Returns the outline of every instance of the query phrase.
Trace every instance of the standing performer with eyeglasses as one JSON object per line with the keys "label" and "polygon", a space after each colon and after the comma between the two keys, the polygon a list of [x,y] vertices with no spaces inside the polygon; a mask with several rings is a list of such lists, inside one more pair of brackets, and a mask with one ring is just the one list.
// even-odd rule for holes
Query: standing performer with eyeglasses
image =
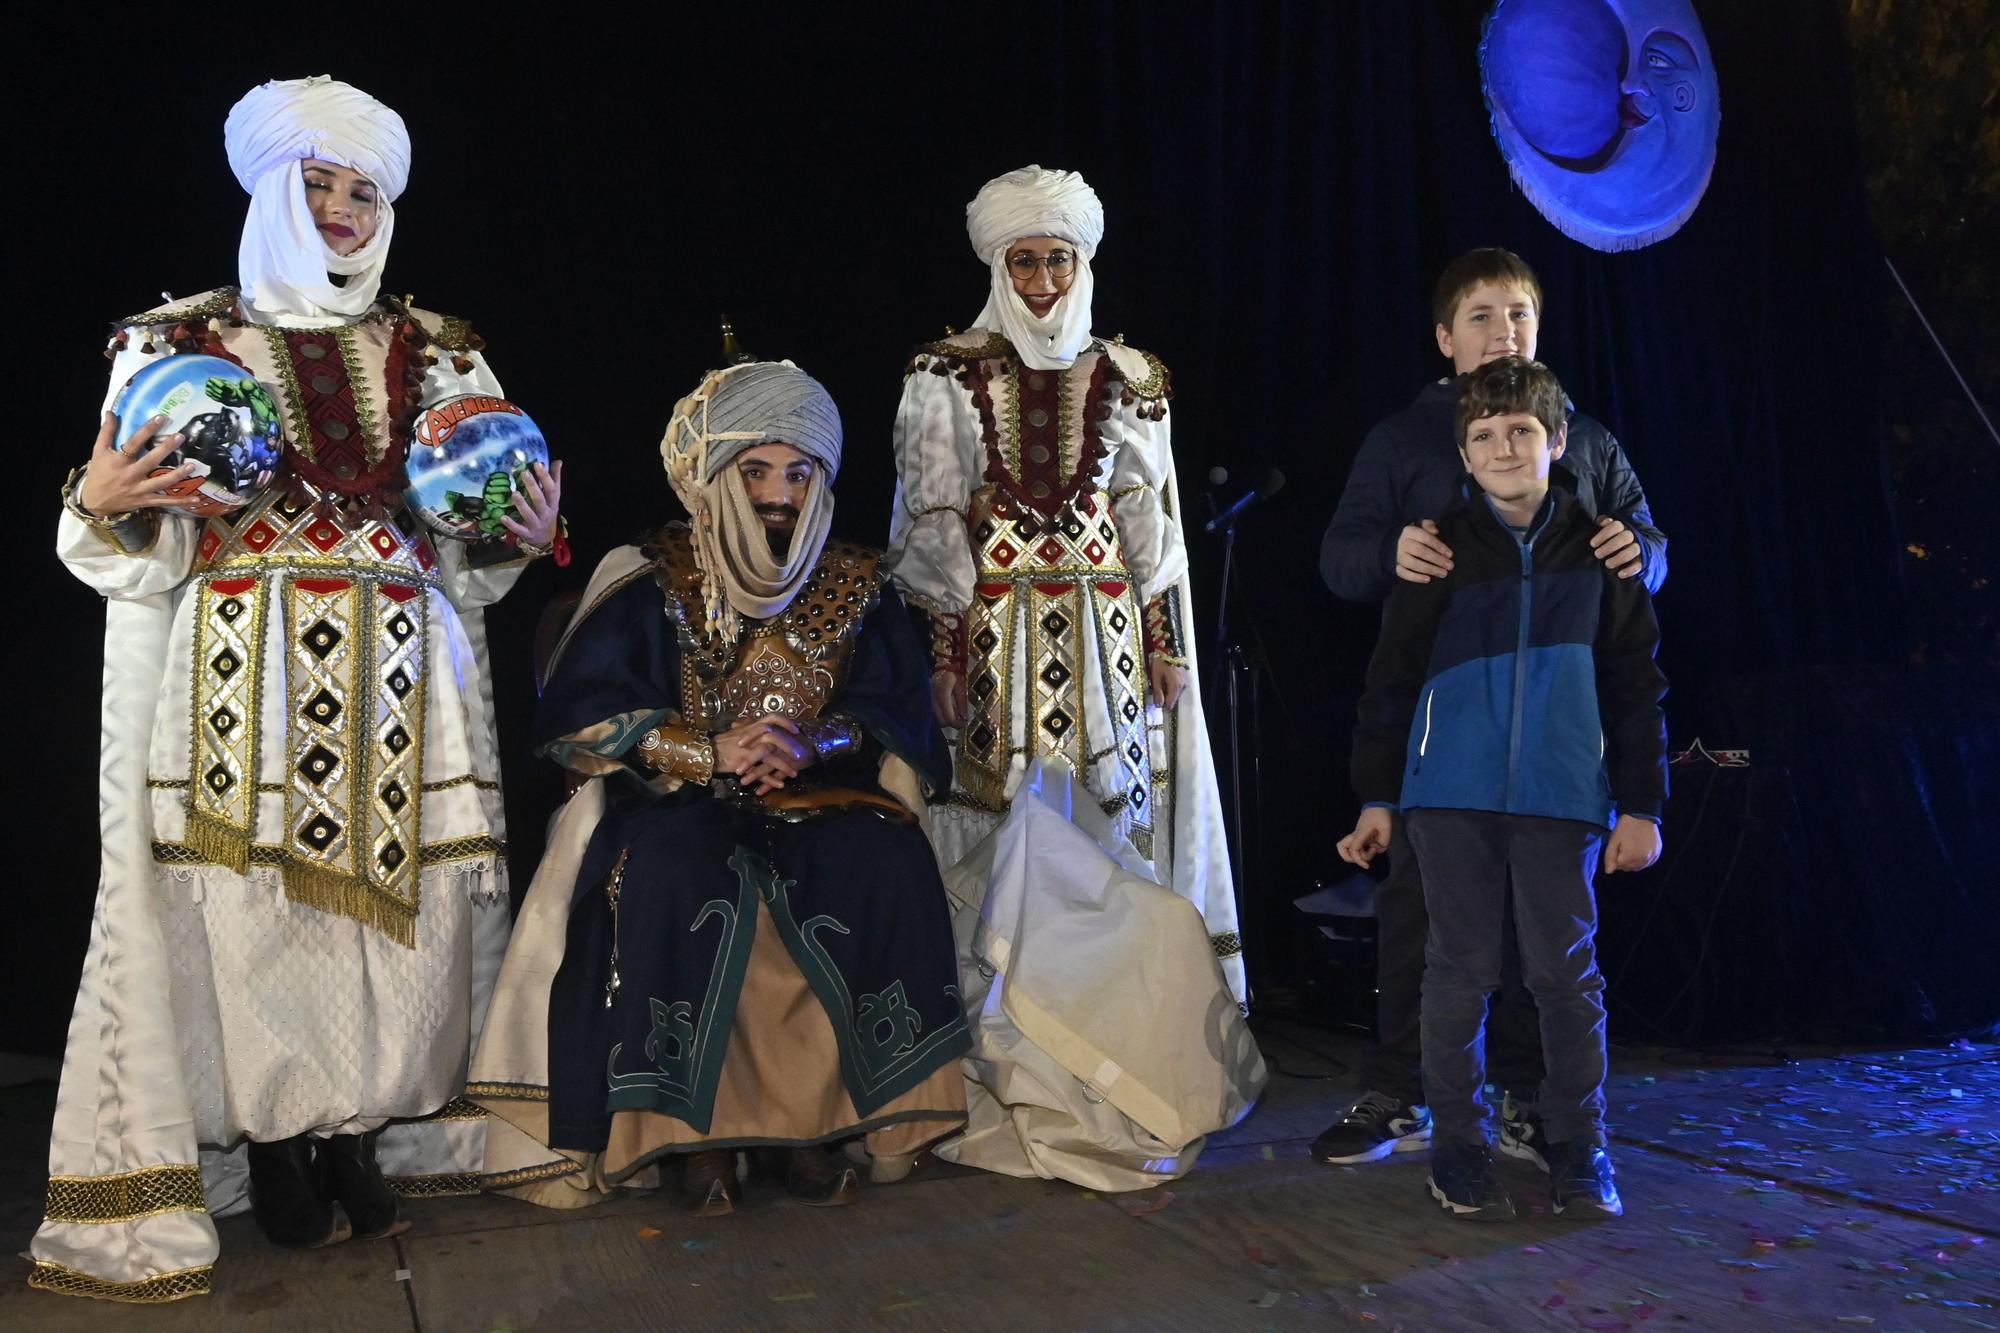
{"label": "standing performer with eyeglasses", "polygon": [[[971,329],[919,347],[908,367],[894,437],[900,482],[888,554],[897,586],[930,618],[935,715],[956,733],[954,786],[948,801],[932,806],[934,840],[949,883],[983,879],[995,836],[1027,788],[1073,814],[1106,855],[1171,890],[1199,910],[1207,947],[1186,966],[1185,982],[1242,1000],[1246,989],[1223,823],[1194,673],[1185,541],[1176,496],[1168,417],[1169,372],[1156,356],[1092,334],[1093,257],[1105,229],[1101,202],[1080,175],[1033,166],[988,181],[966,210],[972,249],[991,277],[987,302]],[[1032,1171],[1084,1178],[1055,1163],[1025,1119],[1017,1128]],[[1170,1066],[1199,1035],[1163,1031],[1157,1068]],[[1085,869],[1074,884],[1029,883],[1027,892],[1046,906],[1094,872]],[[1099,930],[1081,915],[1039,937],[1046,952],[1061,934]],[[1005,1095],[973,1100],[973,1140]],[[1246,1032],[1238,1085],[1262,1083]],[[1117,1039],[1151,1041],[1141,1015]],[[1116,1061],[1129,1078],[1146,1062],[1127,1050]],[[1125,941],[1134,948],[1169,947],[1157,939]]]}
{"label": "standing performer with eyeglasses", "polygon": [[[476,1110],[460,1102],[469,1044],[509,932],[497,761],[479,616],[557,536],[560,469],[529,471],[496,559],[473,569],[469,546],[433,545],[403,504],[405,458],[419,405],[462,394],[500,395],[469,326],[378,293],[411,152],[401,117],[359,89],[322,77],[263,84],[231,109],[225,130],[230,166],[252,197],[239,251],[240,283],[121,320],[113,336],[110,408],[136,371],[171,372],[180,358],[246,377],[207,380],[209,394],[252,399],[259,428],[282,423],[287,444],[268,488],[203,521],[180,492],[192,465],[162,468],[182,442],[155,416],[115,450],[118,421],[108,410],[89,462],[66,484],[57,553],[107,604],[101,792],[103,860],[93,929],[67,1047],[52,1136],[46,1217],[33,1242],[33,1285],[68,1294],[147,1304],[207,1292],[219,1242],[211,1217],[249,1205],[272,1242],[302,1248],[402,1229],[393,1177],[421,1192],[465,1192],[482,1156]],[[380,1144],[375,1133],[391,1118],[436,1117]]]}

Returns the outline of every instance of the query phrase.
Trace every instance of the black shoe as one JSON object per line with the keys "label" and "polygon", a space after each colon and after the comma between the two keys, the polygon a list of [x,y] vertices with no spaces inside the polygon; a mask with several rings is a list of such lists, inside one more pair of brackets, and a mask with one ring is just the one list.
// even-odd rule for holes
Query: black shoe
{"label": "black shoe", "polygon": [[253,1215],[260,1229],[273,1244],[286,1248],[314,1248],[348,1240],[352,1228],[337,1214],[323,1190],[310,1136],[301,1135],[274,1142],[250,1142],[248,1148]]}
{"label": "black shoe", "polygon": [[399,1199],[384,1178],[375,1155],[376,1133],[361,1135],[336,1135],[319,1141],[317,1149],[323,1192],[344,1209],[356,1238],[370,1239],[386,1237],[406,1231],[409,1225],[399,1219]]}
{"label": "black shoe", "polygon": [[1500,1153],[1529,1162],[1544,1172],[1550,1171],[1547,1136],[1540,1113],[1532,1106],[1517,1102],[1510,1093],[1504,1095],[1502,1100],[1500,1129],[1496,1146]]}
{"label": "black shoe", "polygon": [[1483,1221],[1506,1221],[1516,1216],[1513,1204],[1495,1173],[1490,1151],[1485,1144],[1434,1143],[1429,1183],[1430,1192],[1447,1214],[1462,1220]]}
{"label": "black shoe", "polygon": [[680,1196],[683,1204],[694,1216],[723,1216],[732,1213],[739,1193],[735,1170],[735,1152],[727,1149],[712,1149],[688,1154],[684,1157]]}
{"label": "black shoe", "polygon": [[1369,1092],[1352,1104],[1335,1124],[1319,1135],[1311,1147],[1314,1158],[1328,1164],[1349,1164],[1379,1160],[1393,1152],[1420,1151],[1431,1143],[1431,1117],[1426,1107],[1399,1102],[1384,1093]]}
{"label": "black shoe", "polygon": [[1618,1217],[1624,1210],[1614,1180],[1614,1170],[1604,1147],[1585,1139],[1549,1145],[1553,1210],[1557,1215],[1592,1217]]}

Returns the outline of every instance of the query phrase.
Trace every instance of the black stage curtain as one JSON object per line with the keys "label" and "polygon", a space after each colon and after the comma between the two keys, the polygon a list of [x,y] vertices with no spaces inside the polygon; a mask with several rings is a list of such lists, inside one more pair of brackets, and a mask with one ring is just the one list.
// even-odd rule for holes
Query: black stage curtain
{"label": "black stage curtain", "polygon": [[[654,450],[670,404],[715,357],[718,311],[760,355],[794,357],[830,385],[848,423],[838,528],[880,541],[893,489],[888,430],[907,349],[978,312],[987,280],[964,240],[962,206],[989,175],[1033,160],[1084,171],[1107,204],[1096,327],[1159,353],[1176,372],[1175,445],[1190,511],[1210,467],[1282,466],[1290,487],[1246,526],[1238,552],[1245,603],[1270,660],[1260,688],[1262,799],[1253,805],[1245,918],[1254,975],[1275,991],[1308,965],[1288,901],[1336,866],[1325,830],[1350,817],[1345,738],[1376,614],[1336,603],[1317,582],[1316,545],[1362,433],[1440,371],[1425,306],[1434,273],[1464,247],[1500,242],[1528,257],[1548,287],[1541,355],[1628,446],[1672,542],[1672,576],[1660,604],[1675,737],[1751,749],[1754,764],[1794,765],[1835,721],[1802,682],[1886,669],[1904,656],[1898,578],[1878,428],[1879,261],[1865,223],[1838,7],[1829,0],[1698,4],[1723,81],[1722,150],[1707,200],[1679,236],[1633,255],[1599,255],[1563,239],[1511,187],[1486,123],[1475,64],[1482,3],[1214,3],[1175,5],[1075,4],[1024,10],[776,5],[736,18],[676,6],[671,24],[573,23],[460,33],[406,15],[331,46],[324,28],[231,24],[229,41],[161,78],[186,22],[123,21],[83,53],[22,63],[14,91],[34,122],[9,143],[18,198],[14,325],[38,411],[16,419],[29,453],[10,600],[18,829],[4,852],[17,930],[0,986],[0,1047],[58,1050],[88,925],[92,883],[98,608],[48,554],[55,484],[88,447],[105,364],[94,355],[107,318],[232,279],[243,197],[222,160],[225,110],[255,80],[329,71],[387,99],[407,118],[416,150],[388,282],[426,305],[474,318],[501,378],[566,458],[577,565],[536,569],[491,617],[518,893],[556,790],[521,750],[533,625],[551,595],[580,585],[598,556],[674,510]],[[1896,869],[1821,857],[1770,886],[1783,911],[1856,933],[1843,957],[1922,989],[1950,947],[1891,953],[1818,911],[1834,884],[1855,905]],[[1836,783],[1820,764],[1798,790],[1798,829],[1854,828],[1894,774],[1923,774],[1933,751],[1893,747]],[[1213,609],[1217,553],[1196,537],[1197,598]],[[1927,828],[1937,866],[1965,827],[1942,820]],[[1731,705],[1750,679],[1778,682],[1750,714]],[[1995,1006],[1990,968],[1957,1013]]]}

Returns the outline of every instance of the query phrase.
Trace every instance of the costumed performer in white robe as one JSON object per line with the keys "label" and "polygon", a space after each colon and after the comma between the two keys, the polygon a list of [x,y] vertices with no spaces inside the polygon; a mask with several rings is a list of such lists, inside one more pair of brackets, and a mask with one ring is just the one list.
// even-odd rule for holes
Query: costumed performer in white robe
{"label": "costumed performer in white robe", "polygon": [[[988,181],[966,210],[972,249],[989,271],[988,301],[971,329],[919,347],[908,367],[894,434],[899,480],[888,553],[896,585],[931,618],[934,711],[956,737],[953,791],[932,806],[933,837],[952,893],[979,917],[979,941],[959,931],[969,1003],[998,986],[1005,999],[978,1009],[970,1131],[940,1154],[1015,1174],[1060,1175],[1104,1188],[1138,1188],[1189,1169],[1203,1134],[1238,1117],[1261,1089],[1265,1071],[1239,1015],[1246,991],[1226,841],[1188,630],[1191,614],[1167,412],[1169,373],[1156,356],[1091,334],[1092,262],[1105,229],[1102,205],[1080,175],[1032,166]],[[1054,811],[1088,833],[1066,858],[1042,859],[1026,827]]]}
{"label": "costumed performer in white robe", "polygon": [[[529,474],[503,550],[433,543],[403,504],[404,460],[419,406],[462,393],[501,394],[465,322],[407,306],[379,292],[410,149],[402,119],[366,93],[325,77],[265,83],[232,108],[225,132],[230,165],[252,197],[239,252],[239,283],[119,321],[103,427],[89,462],[66,483],[57,554],[107,603],[100,793],[103,858],[93,928],[67,1043],[53,1132],[45,1220],[33,1239],[33,1285],[68,1294],[150,1303],[206,1292],[219,1248],[212,1218],[248,1205],[277,1244],[308,1247],[401,1230],[397,1193],[471,1192],[482,1155],[483,1116],[459,1095],[468,1054],[509,931],[502,810],[480,615],[558,535],[558,468]],[[148,422],[119,453],[109,408],[141,365],[178,354],[203,354],[239,363],[258,380],[287,437],[275,477],[244,505],[202,520],[176,492],[189,467],[154,474],[179,441]]]}

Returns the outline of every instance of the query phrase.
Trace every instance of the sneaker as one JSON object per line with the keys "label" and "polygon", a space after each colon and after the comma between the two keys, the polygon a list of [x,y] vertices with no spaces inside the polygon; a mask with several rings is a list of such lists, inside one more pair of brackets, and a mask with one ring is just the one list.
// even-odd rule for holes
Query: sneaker
{"label": "sneaker", "polygon": [[1504,1094],[1502,1101],[1500,1130],[1496,1147],[1502,1154],[1529,1162],[1545,1173],[1550,1170],[1546,1132],[1540,1114],[1533,1106],[1515,1101],[1511,1094]]}
{"label": "sneaker", "polygon": [[1623,1215],[1623,1206],[1614,1183],[1614,1171],[1605,1148],[1595,1143],[1579,1140],[1549,1146],[1553,1207],[1555,1214],[1591,1217],[1614,1217]]}
{"label": "sneaker", "polygon": [[1486,1144],[1435,1144],[1428,1183],[1430,1192],[1449,1216],[1469,1221],[1506,1221],[1516,1216],[1514,1206],[1495,1172],[1492,1156]]}
{"label": "sneaker", "polygon": [[1369,1092],[1351,1105],[1337,1122],[1317,1137],[1311,1149],[1315,1158],[1327,1164],[1349,1164],[1379,1160],[1393,1152],[1418,1151],[1430,1146],[1432,1121],[1427,1107],[1399,1102],[1383,1093]]}

